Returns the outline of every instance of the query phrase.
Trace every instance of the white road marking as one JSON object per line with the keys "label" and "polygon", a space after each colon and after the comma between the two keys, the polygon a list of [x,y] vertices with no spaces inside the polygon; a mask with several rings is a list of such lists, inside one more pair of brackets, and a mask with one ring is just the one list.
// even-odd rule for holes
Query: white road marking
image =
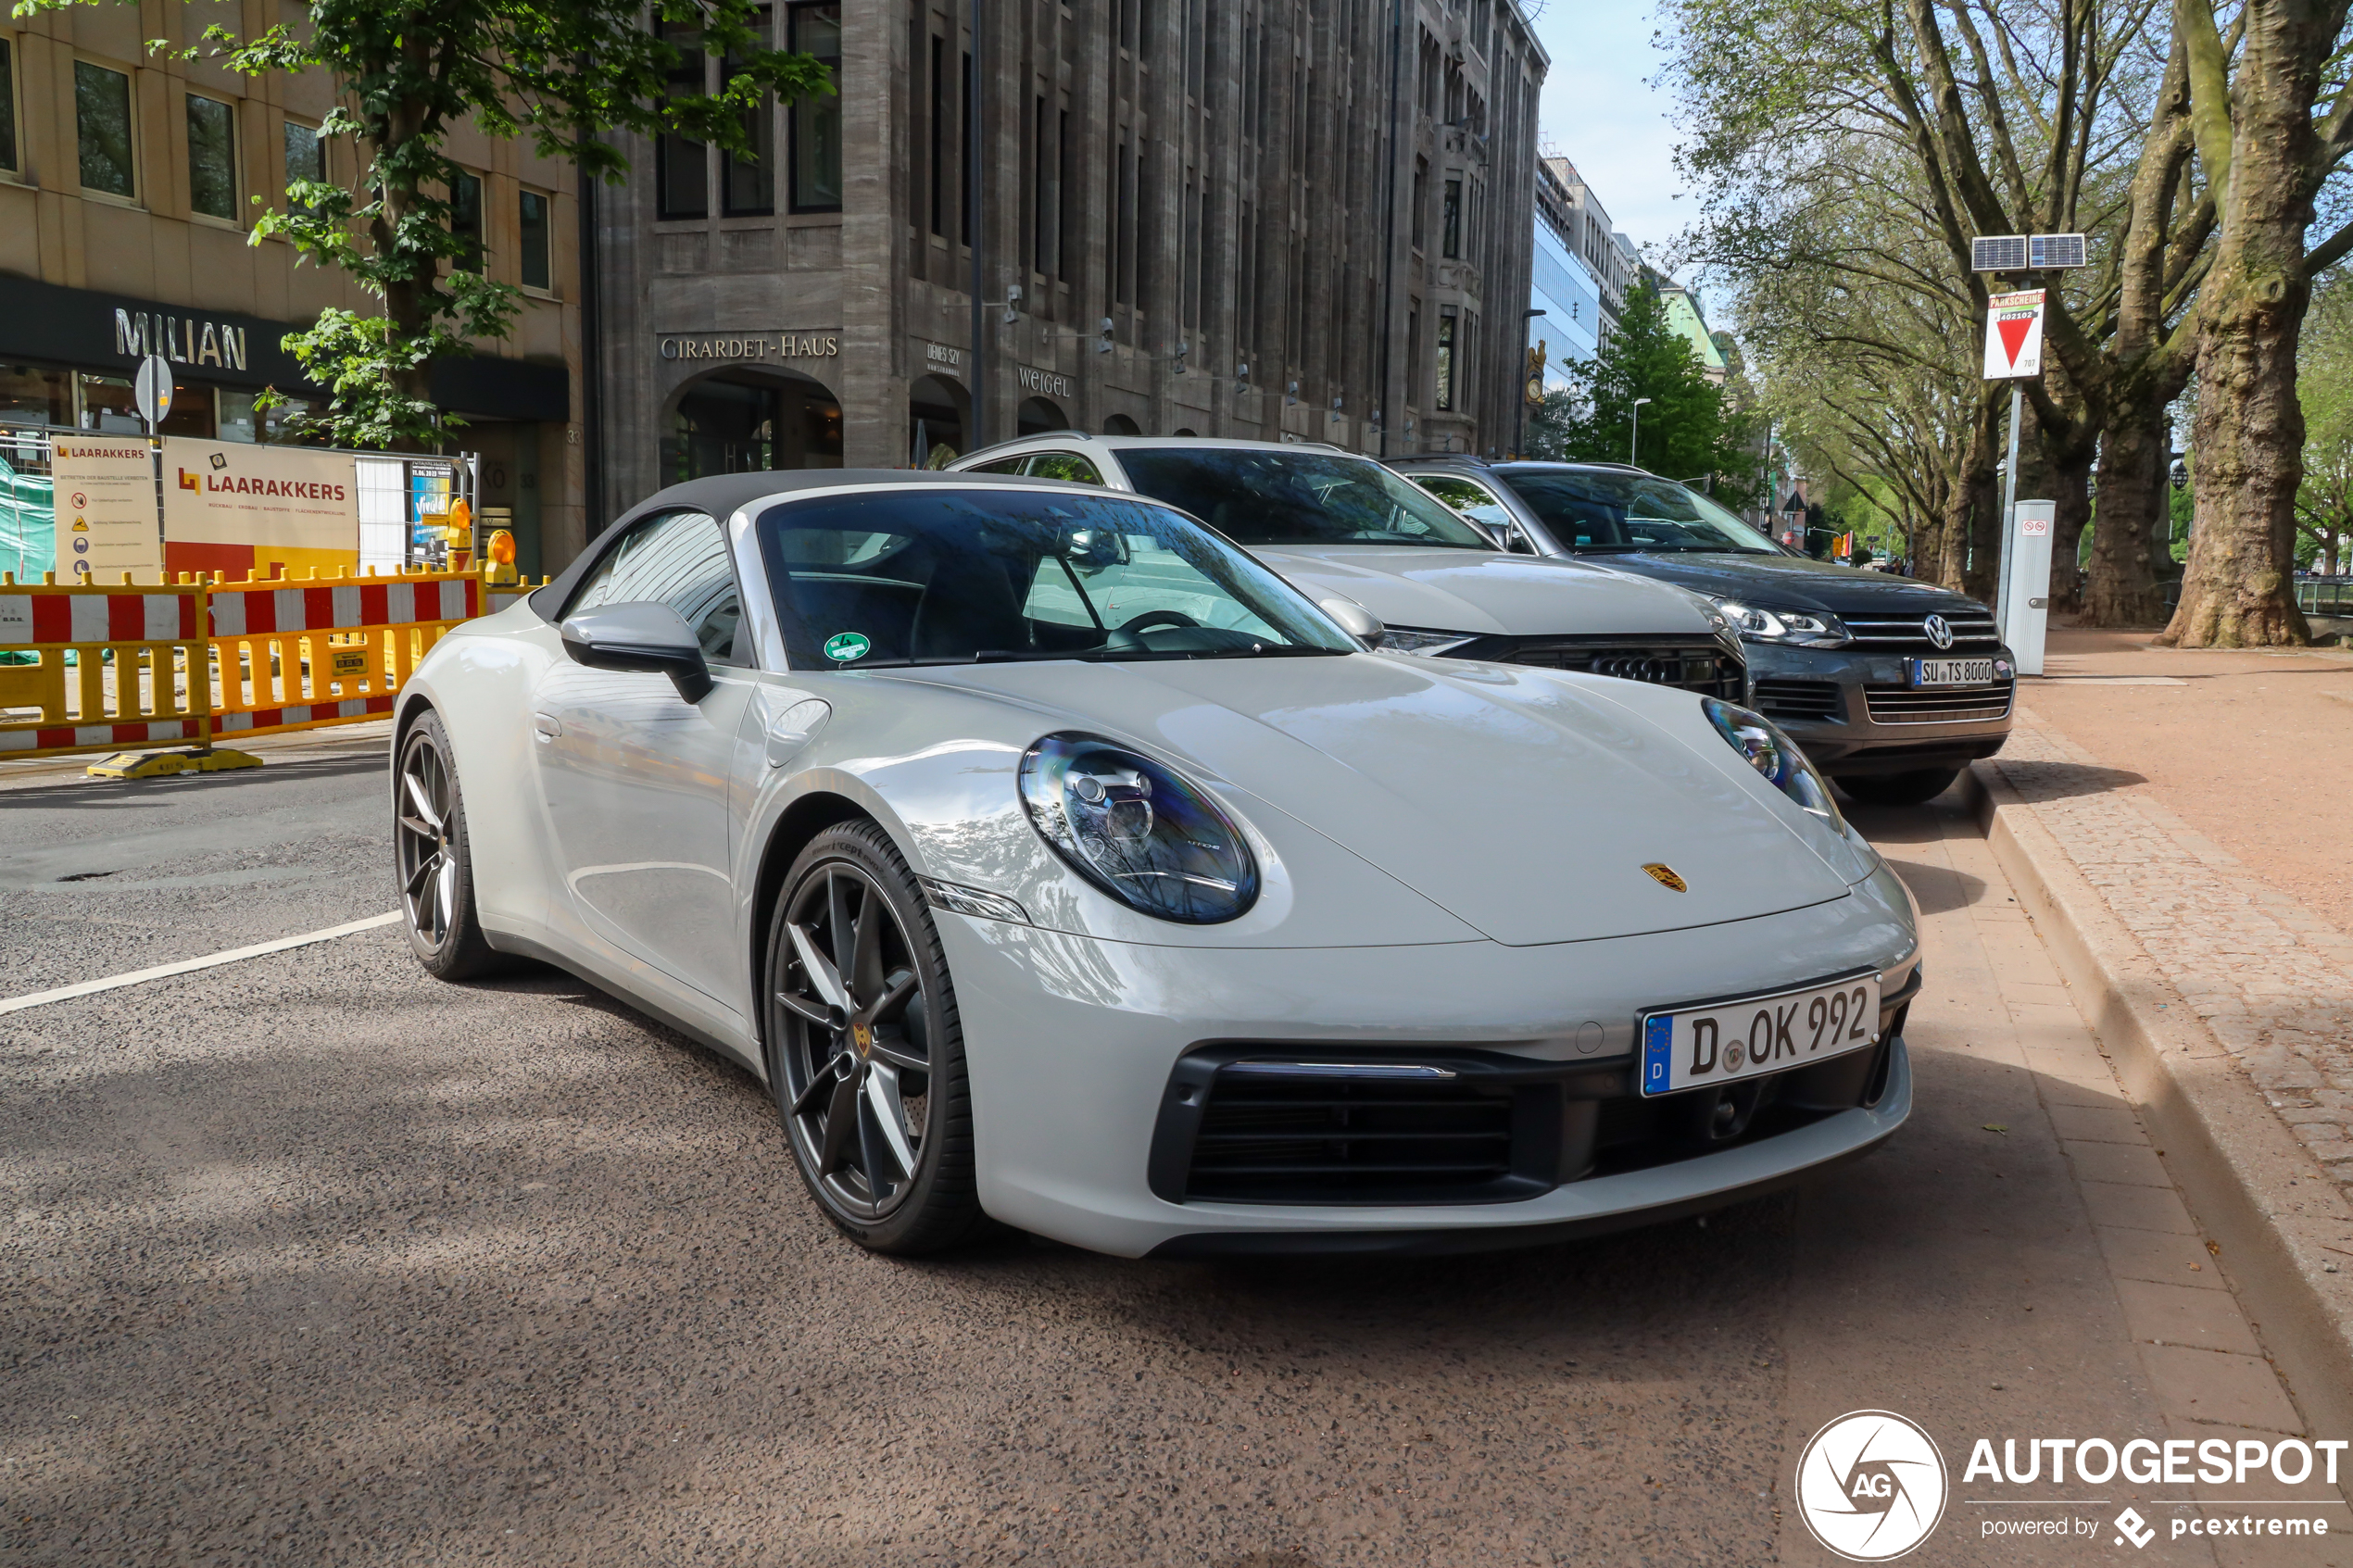
{"label": "white road marking", "polygon": [[388,925],[401,919],[400,911],[389,912],[301,935],[194,959],[0,1000],[0,1015],[95,993],[251,959]]}

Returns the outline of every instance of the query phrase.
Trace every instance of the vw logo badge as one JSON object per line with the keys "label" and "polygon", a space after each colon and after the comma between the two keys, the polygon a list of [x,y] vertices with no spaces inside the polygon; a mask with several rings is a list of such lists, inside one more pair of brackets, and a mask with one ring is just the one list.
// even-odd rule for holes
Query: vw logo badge
{"label": "vw logo badge", "polygon": [[1952,646],[1955,639],[1950,625],[1944,618],[1936,614],[1930,614],[1925,619],[1923,628],[1928,640],[1939,650],[1948,649]]}

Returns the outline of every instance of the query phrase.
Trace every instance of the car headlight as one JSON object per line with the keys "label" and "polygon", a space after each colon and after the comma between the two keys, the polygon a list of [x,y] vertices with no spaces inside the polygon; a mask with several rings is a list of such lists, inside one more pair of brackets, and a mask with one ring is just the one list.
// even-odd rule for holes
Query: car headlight
{"label": "car headlight", "polygon": [[1812,610],[1768,609],[1729,599],[1718,599],[1716,604],[1743,639],[1818,647],[1840,646],[1851,640],[1851,633],[1836,617],[1826,612]]}
{"label": "car headlight", "polygon": [[1058,855],[1090,883],[1143,913],[1173,922],[1206,924],[1233,920],[1250,909],[1259,891],[1258,868],[1240,831],[1207,794],[1165,764],[1114,741],[1079,733],[1043,736],[1029,748],[1019,770],[1019,787],[1031,822]]}
{"label": "car headlight", "polygon": [[1378,650],[1427,655],[1438,655],[1475,640],[1475,634],[1456,632],[1424,630],[1387,627],[1375,645]]}
{"label": "car headlight", "polygon": [[1762,715],[1712,697],[1702,697],[1703,709],[1718,734],[1773,785],[1806,811],[1820,820],[1843,837],[1847,829],[1825,780],[1791,739]]}

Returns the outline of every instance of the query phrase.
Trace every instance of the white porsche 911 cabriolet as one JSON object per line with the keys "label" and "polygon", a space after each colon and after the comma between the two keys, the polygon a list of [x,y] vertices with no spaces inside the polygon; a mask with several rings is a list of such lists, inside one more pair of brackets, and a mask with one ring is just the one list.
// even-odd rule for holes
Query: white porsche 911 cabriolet
{"label": "white porsche 911 cabriolet", "polygon": [[771,1087],[803,1184],[836,1226],[879,1251],[933,1250],[995,1221],[1117,1255],[1457,1249],[1543,1241],[1703,1210],[1782,1184],[1877,1146],[1908,1115],[1912,1084],[1900,1030],[1919,982],[1914,913],[1901,883],[1841,817],[1813,768],[1767,720],[1713,697],[1604,677],[1365,651],[1379,624],[1345,600],[1316,605],[1185,513],[1142,498],[1037,479],[837,470],[701,479],[647,500],[529,600],[447,634],[401,692],[394,746],[396,864],[411,947],[430,972],[456,981],[519,954],[555,962],[742,1062]]}

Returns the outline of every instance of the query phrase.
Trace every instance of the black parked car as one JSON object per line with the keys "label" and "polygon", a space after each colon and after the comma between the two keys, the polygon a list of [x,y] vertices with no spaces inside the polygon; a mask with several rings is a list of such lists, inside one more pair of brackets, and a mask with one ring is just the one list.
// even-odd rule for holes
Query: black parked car
{"label": "black parked car", "polygon": [[1441,456],[1396,460],[1390,465],[1517,551],[1583,558],[1695,590],[1715,600],[1740,629],[1747,646],[1751,704],[1786,729],[1821,770],[1860,800],[1899,804],[1922,802],[1947,788],[1969,761],[1997,753],[2009,734],[2016,668],[1986,606],[1941,587],[1807,558],[1785,549],[1693,489],[1624,464],[1493,463]]}

